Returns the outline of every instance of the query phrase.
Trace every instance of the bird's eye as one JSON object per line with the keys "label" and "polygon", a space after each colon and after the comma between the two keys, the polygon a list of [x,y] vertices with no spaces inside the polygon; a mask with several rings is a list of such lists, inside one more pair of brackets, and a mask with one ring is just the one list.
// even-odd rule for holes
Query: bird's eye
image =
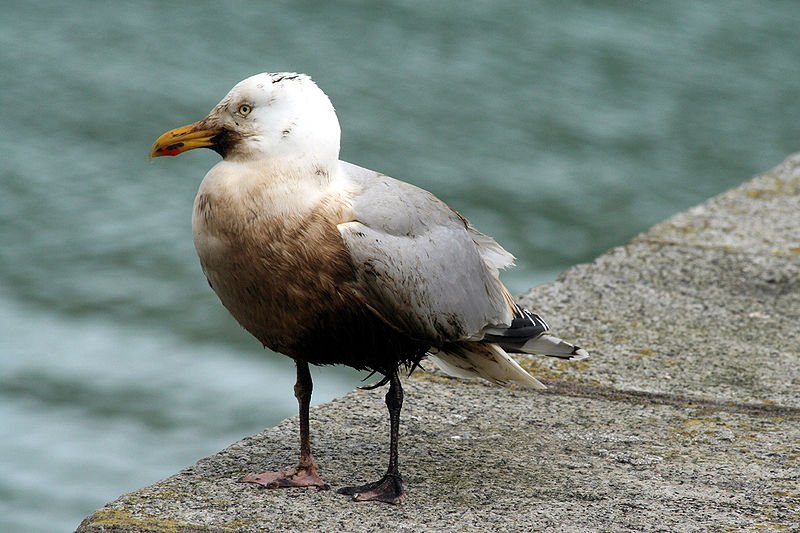
{"label": "bird's eye", "polygon": [[241,116],[245,117],[252,111],[252,107],[248,104],[243,104],[238,107],[237,112]]}

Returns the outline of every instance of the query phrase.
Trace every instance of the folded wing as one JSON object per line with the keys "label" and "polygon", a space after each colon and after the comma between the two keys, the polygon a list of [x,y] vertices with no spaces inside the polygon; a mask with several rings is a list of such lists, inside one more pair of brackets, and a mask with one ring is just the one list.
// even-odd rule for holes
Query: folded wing
{"label": "folded wing", "polygon": [[353,187],[351,220],[338,225],[343,240],[352,258],[357,275],[357,288],[373,308],[385,321],[414,338],[429,341],[434,347],[450,342],[482,339],[486,328],[507,326],[511,324],[515,308],[513,300],[498,278],[498,270],[511,264],[514,258],[491,238],[478,232],[461,216],[431,194],[414,186],[347,163],[341,163],[341,169]]}

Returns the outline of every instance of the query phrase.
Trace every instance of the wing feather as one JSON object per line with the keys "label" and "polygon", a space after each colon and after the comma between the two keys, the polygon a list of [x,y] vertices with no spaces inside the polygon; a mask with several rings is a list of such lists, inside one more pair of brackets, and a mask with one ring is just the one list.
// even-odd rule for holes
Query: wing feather
{"label": "wing feather", "polygon": [[353,220],[339,224],[338,228],[356,269],[358,289],[383,318],[411,336],[438,344],[459,340],[479,340],[487,327],[511,324],[514,303],[498,276],[498,269],[513,263],[513,257],[491,238],[480,233],[462,217],[430,193],[414,186],[347,163],[342,163],[342,170],[354,187],[351,199]]}

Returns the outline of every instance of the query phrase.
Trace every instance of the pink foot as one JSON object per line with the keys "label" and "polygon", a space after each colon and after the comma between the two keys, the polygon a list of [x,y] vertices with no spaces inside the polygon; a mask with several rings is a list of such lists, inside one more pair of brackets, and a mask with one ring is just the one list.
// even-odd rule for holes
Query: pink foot
{"label": "pink foot", "polygon": [[242,477],[238,480],[240,482],[257,484],[263,487],[268,488],[307,487],[316,487],[321,490],[327,490],[331,487],[321,479],[317,473],[316,464],[309,467],[297,467],[289,471],[267,472],[256,474],[249,474]]}

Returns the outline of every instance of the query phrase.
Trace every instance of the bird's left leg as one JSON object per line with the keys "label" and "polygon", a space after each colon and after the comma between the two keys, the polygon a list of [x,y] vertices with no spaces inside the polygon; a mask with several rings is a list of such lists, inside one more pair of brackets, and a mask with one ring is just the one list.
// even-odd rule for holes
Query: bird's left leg
{"label": "bird's left leg", "polygon": [[390,453],[389,464],[386,474],[378,481],[359,486],[345,487],[336,491],[341,494],[350,495],[357,501],[380,501],[395,504],[401,503],[406,495],[403,481],[399,472],[398,459],[399,419],[403,401],[403,392],[396,368],[390,376],[390,386],[385,398],[386,403],[390,416]]}
{"label": "bird's left leg", "polygon": [[300,456],[298,464],[294,469],[286,471],[266,472],[259,474],[248,474],[239,479],[240,482],[256,483],[267,488],[300,487],[308,487],[312,486],[326,490],[330,488],[319,476],[317,472],[317,465],[313,458],[311,451],[309,421],[309,408],[313,385],[308,365],[305,361],[297,361],[297,381],[294,388],[299,407]]}

